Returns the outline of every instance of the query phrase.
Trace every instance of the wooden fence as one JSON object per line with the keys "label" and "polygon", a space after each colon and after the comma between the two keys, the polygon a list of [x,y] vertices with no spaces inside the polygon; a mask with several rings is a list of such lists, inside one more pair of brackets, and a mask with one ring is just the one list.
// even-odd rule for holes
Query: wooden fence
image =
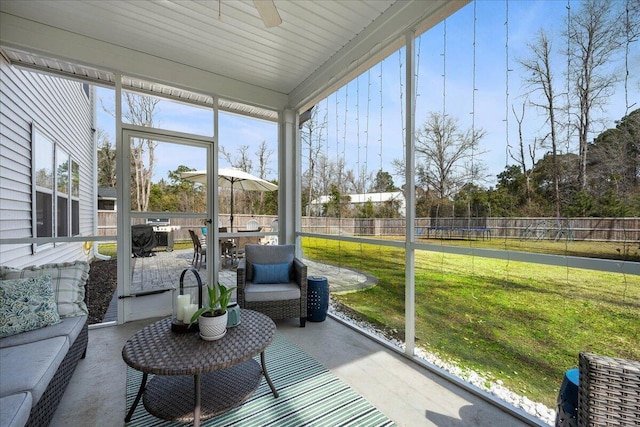
{"label": "wooden fence", "polygon": [[[203,225],[202,220],[194,218],[172,218],[170,222],[171,226],[176,226],[180,227],[172,233],[174,241],[179,241],[183,240],[190,241],[188,230],[191,229],[199,230]],[[117,236],[117,213],[114,211],[98,211],[98,236]],[[248,222],[253,219],[258,220],[259,224],[263,227],[263,231],[270,231],[271,222],[277,218],[277,216],[267,215],[256,216],[238,214],[234,216],[234,231],[241,229],[245,229]],[[229,226],[229,214],[220,214],[218,222],[220,226]],[[132,224],[144,224],[147,220],[140,218],[132,219]]]}
{"label": "wooden fence", "polygon": [[[506,218],[499,217],[457,218],[417,218],[415,222],[416,236],[422,238],[455,236],[470,238],[504,238],[542,240],[579,240],[625,242],[640,241],[640,218],[562,218],[528,217]],[[405,233],[405,218],[382,219],[378,218],[350,218],[302,217],[301,231],[320,234],[381,237],[390,236],[402,237]],[[98,211],[99,236],[116,236],[116,213],[112,211]],[[244,229],[248,221],[254,219],[267,231],[276,216],[236,214],[234,218],[234,229]],[[200,221],[192,218],[173,218],[170,225],[181,226],[174,234],[174,240],[189,240],[187,229],[202,227]],[[229,218],[227,214],[220,214],[218,223],[224,226],[229,226]],[[144,223],[143,218],[136,223]]]}
{"label": "wooden fence", "polygon": [[[564,218],[560,219],[540,217],[510,218],[487,217],[485,218],[416,218],[415,223],[416,236],[422,238],[450,236],[472,238],[504,238],[542,240],[581,240],[627,242],[640,240],[640,218]],[[391,219],[331,218],[318,217],[302,217],[302,231],[314,233],[336,235],[385,236],[404,236],[406,224],[405,218]]]}

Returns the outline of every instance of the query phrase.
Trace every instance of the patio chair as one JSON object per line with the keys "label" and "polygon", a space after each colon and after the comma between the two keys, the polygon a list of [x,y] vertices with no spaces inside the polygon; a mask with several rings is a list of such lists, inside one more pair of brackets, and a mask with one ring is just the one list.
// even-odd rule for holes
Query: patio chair
{"label": "patio chair", "polygon": [[[271,235],[265,237],[258,242],[263,245],[277,245],[278,243],[278,236],[276,236]],[[277,219],[272,221],[271,226],[271,232],[277,232],[278,230],[278,221]]]}
{"label": "patio chair", "polygon": [[189,228],[189,234],[191,238],[194,248],[194,252],[191,265],[199,270],[202,265],[203,258],[206,260],[206,244],[202,244],[199,238],[193,230]]}
{"label": "patio chair", "polygon": [[245,248],[245,257],[239,263],[237,269],[237,295],[239,307],[255,310],[263,313],[275,320],[280,319],[299,318],[301,327],[305,326],[307,314],[307,266],[295,257],[295,245],[282,245],[268,246],[249,244]]}
{"label": "patio chair", "polygon": [[638,426],[640,422],[640,362],[615,358],[583,352],[579,356],[579,375],[577,421],[579,426]]}
{"label": "patio chair", "polygon": [[246,230],[251,231],[260,231],[261,226],[260,228],[258,221],[256,220],[250,220],[247,222],[246,229]]}

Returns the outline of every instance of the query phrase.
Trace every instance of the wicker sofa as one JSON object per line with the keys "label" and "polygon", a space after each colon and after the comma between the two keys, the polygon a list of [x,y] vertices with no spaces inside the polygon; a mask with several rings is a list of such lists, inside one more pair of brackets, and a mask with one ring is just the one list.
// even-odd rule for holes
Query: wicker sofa
{"label": "wicker sofa", "polygon": [[579,356],[579,376],[577,422],[579,427],[612,426],[640,426],[640,362],[598,355],[592,353],[582,352]]}
{"label": "wicker sofa", "polygon": [[[8,335],[3,331],[3,335],[0,339],[0,374],[3,378],[0,382],[0,426],[44,426],[49,424],[76,367],[80,359],[85,357],[88,341],[88,312],[84,302],[85,294],[84,288],[88,275],[89,267],[87,263],[75,262],[28,267],[20,270],[6,267],[0,267],[0,285],[3,291],[0,303],[6,303],[7,296],[5,284],[32,277],[45,275],[51,277],[51,286],[55,295],[55,302],[59,317],[59,322],[35,329]],[[5,309],[1,313],[3,326],[15,322]]]}
{"label": "wicker sofa", "polygon": [[[280,319],[299,318],[301,327],[305,326],[307,314],[307,266],[294,256],[295,252],[295,245],[265,245],[247,244],[245,248],[245,258],[240,261],[237,268],[237,297],[240,307],[259,311],[275,320]],[[279,278],[272,271],[262,275],[262,267],[287,265],[284,277]],[[266,277],[266,280],[259,280],[259,276]]]}

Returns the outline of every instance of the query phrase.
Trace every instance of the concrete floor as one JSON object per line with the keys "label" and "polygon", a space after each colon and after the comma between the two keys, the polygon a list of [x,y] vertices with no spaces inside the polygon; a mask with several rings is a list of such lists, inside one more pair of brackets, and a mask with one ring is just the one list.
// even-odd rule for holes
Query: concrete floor
{"label": "concrete floor", "polygon": [[[329,318],[322,323],[307,322],[306,328],[300,328],[297,319],[277,322],[278,330],[347,383],[399,426],[449,426],[453,427],[470,426],[522,426],[527,425],[511,415],[401,356],[333,319]],[[86,358],[79,363],[51,424],[52,427],[83,426],[117,426],[124,425],[126,368],[121,356],[122,347],[128,338],[152,320],[144,320],[117,326],[94,328],[89,331],[89,345]]]}

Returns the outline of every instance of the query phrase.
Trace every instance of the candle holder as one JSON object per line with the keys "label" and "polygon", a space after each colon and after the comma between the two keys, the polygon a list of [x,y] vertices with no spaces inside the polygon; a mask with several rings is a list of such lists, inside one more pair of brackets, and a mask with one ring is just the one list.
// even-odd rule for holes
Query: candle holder
{"label": "candle holder", "polygon": [[[182,271],[179,282],[179,288],[172,288],[172,306],[173,310],[171,326],[172,332],[179,333],[199,332],[198,322],[190,325],[190,320],[192,316],[198,309],[202,307],[202,281],[200,276],[195,268],[190,267]],[[193,273],[197,282],[197,286],[185,286],[184,282],[185,274],[190,271]],[[197,299],[197,304],[193,301]]]}

